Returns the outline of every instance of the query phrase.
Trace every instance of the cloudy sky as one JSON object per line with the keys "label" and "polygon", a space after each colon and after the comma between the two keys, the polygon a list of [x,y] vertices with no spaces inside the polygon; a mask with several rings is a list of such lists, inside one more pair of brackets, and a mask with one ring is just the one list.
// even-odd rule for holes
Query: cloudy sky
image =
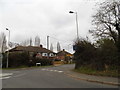
{"label": "cloudy sky", "polygon": [[79,36],[82,37],[86,37],[87,35],[90,39],[91,38],[88,32],[88,31],[91,27],[91,22],[92,18],[91,17],[95,12],[96,4],[97,2],[101,2],[103,0],[0,0],[0,32],[4,32],[8,37],[8,31],[5,30],[5,28],[8,28],[10,31],[10,41],[18,43],[20,43],[25,40],[29,39],[31,37],[34,41],[34,37],[37,36],[39,36],[41,40],[41,44],[46,48],[47,46],[46,42],[47,36],[50,36],[50,45],[52,42],[54,49],[56,52],[57,42],[61,42],[60,43],[62,50],[63,48],[67,50],[68,51],[73,52],[72,48],[73,42],[76,37],[76,31],[75,14],[70,14],[69,11],[71,10],[78,13]]}

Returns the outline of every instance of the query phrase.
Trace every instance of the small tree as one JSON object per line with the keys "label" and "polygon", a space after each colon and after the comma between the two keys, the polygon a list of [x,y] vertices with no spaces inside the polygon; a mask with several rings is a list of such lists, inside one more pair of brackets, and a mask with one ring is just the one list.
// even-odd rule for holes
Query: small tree
{"label": "small tree", "polygon": [[103,39],[99,39],[97,42],[98,46],[97,44],[98,48],[97,46],[99,53],[99,58],[104,64],[105,65],[114,66],[118,66],[118,56],[117,49],[115,45],[113,40],[111,39],[105,38]]}
{"label": "small tree", "polygon": [[96,50],[93,44],[90,44],[92,43],[84,39],[83,40],[79,40],[75,43],[77,48],[76,49],[75,53],[74,54],[75,59],[76,63],[75,69],[76,67],[76,69],[81,67],[82,66],[87,66],[93,63],[96,63],[94,62],[95,58],[94,60],[95,54],[95,52]]}

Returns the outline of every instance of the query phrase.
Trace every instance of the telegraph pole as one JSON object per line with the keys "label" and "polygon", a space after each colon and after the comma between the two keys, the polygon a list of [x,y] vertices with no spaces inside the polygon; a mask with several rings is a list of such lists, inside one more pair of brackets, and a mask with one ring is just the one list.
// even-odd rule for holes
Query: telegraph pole
{"label": "telegraph pole", "polygon": [[77,34],[77,40],[79,40],[79,36],[78,32],[79,34],[78,29],[78,17],[77,12],[69,11],[69,13],[73,13],[76,14],[76,22]]}
{"label": "telegraph pole", "polygon": [[[8,68],[9,56],[9,50],[8,48],[7,56],[7,61],[6,68]],[[9,31],[8,45],[9,48],[10,38],[10,30],[7,28],[5,29]]]}

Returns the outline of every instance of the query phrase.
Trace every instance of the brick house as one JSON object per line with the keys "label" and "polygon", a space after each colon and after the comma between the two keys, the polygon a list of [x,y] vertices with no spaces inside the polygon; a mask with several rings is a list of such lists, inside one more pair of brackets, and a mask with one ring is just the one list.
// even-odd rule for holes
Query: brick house
{"label": "brick house", "polygon": [[36,46],[18,46],[14,48],[9,50],[10,53],[21,52],[19,53],[23,52],[27,52],[29,55],[30,59],[34,58],[33,57],[41,59],[55,59],[56,57],[56,53],[47,49],[42,47],[42,45],[38,46],[40,47]]}
{"label": "brick house", "polygon": [[[16,46],[16,47],[9,50],[9,66],[12,67],[28,65],[31,66],[36,65],[36,63],[41,63],[41,65],[51,65],[56,58],[56,53],[52,51],[42,47],[42,45],[38,46]],[[3,67],[6,66],[6,62],[4,60],[4,64]],[[6,53],[8,52],[7,50]]]}
{"label": "brick house", "polygon": [[73,54],[70,53],[66,51],[65,50],[64,48],[63,50],[57,53],[57,57],[55,57],[59,60],[66,61],[66,63],[72,62]]}

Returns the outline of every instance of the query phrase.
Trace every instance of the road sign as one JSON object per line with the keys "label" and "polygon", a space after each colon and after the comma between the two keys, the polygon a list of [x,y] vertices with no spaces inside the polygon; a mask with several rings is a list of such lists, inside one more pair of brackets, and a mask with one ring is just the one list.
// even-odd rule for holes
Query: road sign
{"label": "road sign", "polygon": [[77,45],[73,45],[73,50],[76,51],[77,49]]}

